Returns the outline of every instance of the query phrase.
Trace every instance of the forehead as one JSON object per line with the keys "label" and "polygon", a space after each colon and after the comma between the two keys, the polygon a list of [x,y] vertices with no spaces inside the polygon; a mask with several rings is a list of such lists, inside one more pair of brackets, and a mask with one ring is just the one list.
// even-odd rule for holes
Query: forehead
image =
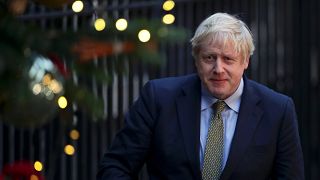
{"label": "forehead", "polygon": [[211,37],[210,37],[203,39],[203,40],[200,44],[200,48],[199,46],[200,53],[208,53],[212,52],[217,53],[221,53],[235,56],[239,55],[235,47],[234,41],[233,41],[230,39],[219,39]]}

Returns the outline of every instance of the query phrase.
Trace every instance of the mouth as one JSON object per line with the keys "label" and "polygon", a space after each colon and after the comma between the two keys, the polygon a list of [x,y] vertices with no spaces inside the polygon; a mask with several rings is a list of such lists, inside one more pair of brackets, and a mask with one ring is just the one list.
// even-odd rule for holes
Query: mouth
{"label": "mouth", "polygon": [[228,80],[226,79],[209,79],[209,82],[213,83],[211,84],[219,85],[224,83]]}
{"label": "mouth", "polygon": [[214,82],[223,82],[227,80],[225,79],[209,79],[209,81]]}

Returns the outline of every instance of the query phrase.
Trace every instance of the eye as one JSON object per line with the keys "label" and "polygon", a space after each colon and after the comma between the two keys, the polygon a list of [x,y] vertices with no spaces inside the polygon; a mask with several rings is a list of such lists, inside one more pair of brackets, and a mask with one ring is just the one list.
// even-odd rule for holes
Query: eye
{"label": "eye", "polygon": [[216,56],[214,55],[204,55],[202,58],[204,62],[208,63],[212,63],[216,58]]}
{"label": "eye", "polygon": [[224,58],[224,59],[230,61],[234,59],[232,58],[227,56],[225,57]]}
{"label": "eye", "polygon": [[225,56],[224,59],[227,63],[231,63],[235,61],[235,59],[234,58],[229,56]]}
{"label": "eye", "polygon": [[205,57],[208,61],[209,60],[213,59],[213,56],[211,55],[209,55]]}

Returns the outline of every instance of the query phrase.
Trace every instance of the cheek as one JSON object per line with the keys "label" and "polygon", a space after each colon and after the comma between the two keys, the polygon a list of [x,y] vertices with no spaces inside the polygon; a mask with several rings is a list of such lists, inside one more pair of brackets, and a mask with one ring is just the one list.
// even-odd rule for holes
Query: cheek
{"label": "cheek", "polygon": [[239,68],[237,69],[233,69],[235,70],[230,72],[233,72],[229,75],[233,78],[231,78],[234,84],[235,83],[237,84],[239,82],[243,75],[244,71],[244,69],[242,68],[237,67]]}
{"label": "cheek", "polygon": [[206,74],[210,73],[211,69],[211,68],[205,65],[198,64],[197,67],[198,71],[200,71],[204,74]]}
{"label": "cheek", "polygon": [[211,72],[210,69],[209,69],[205,67],[201,67],[198,71],[201,77],[202,75],[203,77],[203,79],[209,78],[211,76]]}

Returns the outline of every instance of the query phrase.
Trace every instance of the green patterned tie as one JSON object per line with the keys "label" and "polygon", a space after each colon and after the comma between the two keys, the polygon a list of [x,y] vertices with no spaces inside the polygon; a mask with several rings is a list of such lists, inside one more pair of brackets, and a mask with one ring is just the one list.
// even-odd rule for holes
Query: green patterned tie
{"label": "green patterned tie", "polygon": [[223,134],[224,128],[221,113],[226,105],[224,101],[219,101],[214,104],[215,114],[211,119],[210,126],[208,132],[205,151],[204,157],[204,161],[202,173],[202,179],[205,180],[218,180],[220,177],[222,171],[223,155],[223,150],[224,146],[223,141],[224,132]]}

